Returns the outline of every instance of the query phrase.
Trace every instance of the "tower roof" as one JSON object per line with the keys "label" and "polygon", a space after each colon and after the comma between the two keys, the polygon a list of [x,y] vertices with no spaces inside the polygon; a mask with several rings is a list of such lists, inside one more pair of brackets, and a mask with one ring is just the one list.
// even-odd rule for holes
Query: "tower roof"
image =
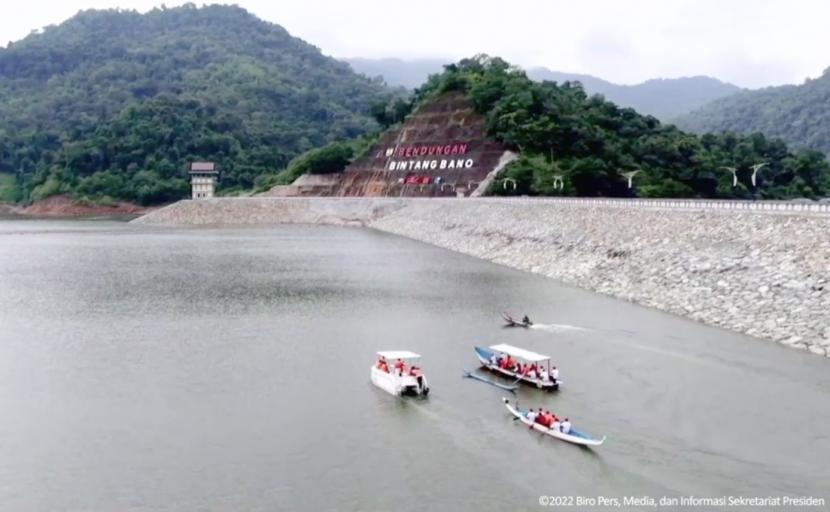
{"label": "tower roof", "polygon": [[211,162],[190,162],[189,172],[194,173],[194,172],[201,173],[218,173],[215,163]]}

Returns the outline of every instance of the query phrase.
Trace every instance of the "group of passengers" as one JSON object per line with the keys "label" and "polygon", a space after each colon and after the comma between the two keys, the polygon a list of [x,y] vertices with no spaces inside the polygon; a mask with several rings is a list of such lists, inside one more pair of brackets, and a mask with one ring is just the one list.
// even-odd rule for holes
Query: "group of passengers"
{"label": "group of passengers", "polygon": [[526,413],[527,419],[531,421],[530,429],[533,427],[533,423],[537,423],[549,429],[569,434],[571,430],[571,424],[568,417],[561,420],[554,414],[549,411],[544,411],[540,407],[538,411],[532,409]]}
{"label": "group of passengers", "polygon": [[559,372],[556,366],[552,367],[549,374],[546,368],[535,363],[529,364],[523,364],[508,354],[503,354],[498,356],[493,352],[490,357],[490,364],[504,370],[510,371],[519,376],[528,378],[534,380],[539,380],[543,382],[551,382],[556,383],[558,380]]}
{"label": "group of passengers", "polygon": [[[398,358],[395,362],[393,367],[394,369],[394,373],[399,376],[408,375],[415,377],[421,375],[420,368],[414,365],[407,365],[402,359]],[[387,373],[391,373],[386,357],[380,356],[376,364],[378,369]]]}

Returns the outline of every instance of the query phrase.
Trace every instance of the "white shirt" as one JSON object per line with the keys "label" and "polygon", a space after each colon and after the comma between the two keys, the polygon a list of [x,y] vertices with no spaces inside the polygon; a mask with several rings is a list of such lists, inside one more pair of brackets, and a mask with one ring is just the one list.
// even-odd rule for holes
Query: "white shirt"
{"label": "white shirt", "polygon": [[561,430],[560,429],[560,424],[558,420],[555,420],[552,424],[551,429],[557,431]]}
{"label": "white shirt", "polygon": [[561,427],[562,432],[568,434],[570,431],[571,427],[571,423],[569,421],[566,421],[562,422]]}
{"label": "white shirt", "polygon": [[531,422],[535,422],[536,418],[538,415],[538,413],[534,411],[531,411],[527,413],[527,419],[531,421]]}
{"label": "white shirt", "polygon": [[540,378],[543,380],[547,380],[548,378],[548,374],[546,370],[542,369],[540,373]]}
{"label": "white shirt", "polygon": [[554,380],[558,380],[559,376],[559,372],[558,369],[554,368],[551,372],[551,375]]}

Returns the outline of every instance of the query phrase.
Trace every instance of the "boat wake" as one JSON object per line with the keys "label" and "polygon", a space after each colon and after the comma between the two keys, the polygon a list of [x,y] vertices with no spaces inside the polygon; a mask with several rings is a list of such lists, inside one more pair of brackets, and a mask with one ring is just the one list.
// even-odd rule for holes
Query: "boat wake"
{"label": "boat wake", "polygon": [[532,329],[556,333],[574,331],[579,331],[586,332],[591,331],[591,329],[567,324],[537,324],[535,323],[529,326]]}

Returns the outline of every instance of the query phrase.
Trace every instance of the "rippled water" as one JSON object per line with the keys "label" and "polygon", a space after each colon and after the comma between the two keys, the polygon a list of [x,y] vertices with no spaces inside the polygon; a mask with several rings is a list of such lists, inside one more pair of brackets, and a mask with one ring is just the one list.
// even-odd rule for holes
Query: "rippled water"
{"label": "rippled water", "polygon": [[[712,328],[411,241],[367,230],[307,227],[260,230],[154,229],[112,222],[0,221],[0,509],[13,511],[68,510],[535,510],[539,495],[629,496],[827,495],[830,478],[830,367],[825,359]],[[504,391],[461,377],[462,368],[474,368],[473,344],[511,343],[554,356],[567,386],[557,395],[522,388],[518,398],[526,406],[541,405],[570,416],[576,426],[609,439],[604,446],[590,452],[529,431],[511,420],[499,401]],[[376,349],[404,348],[420,352],[434,392],[427,401],[399,401],[368,384],[368,369]],[[499,312],[529,313],[540,329],[501,329]]]}

